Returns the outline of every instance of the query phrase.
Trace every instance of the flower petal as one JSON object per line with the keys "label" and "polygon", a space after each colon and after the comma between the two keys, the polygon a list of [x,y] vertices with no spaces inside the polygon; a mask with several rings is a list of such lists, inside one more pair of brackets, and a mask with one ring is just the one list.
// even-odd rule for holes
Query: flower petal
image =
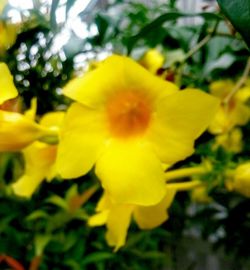
{"label": "flower petal", "polygon": [[173,200],[176,193],[177,192],[173,189],[167,189],[167,192],[165,196],[160,203],[159,203],[155,205],[146,207],[140,206],[136,207],[134,211],[134,217],[136,221],[136,222],[141,229],[151,229],[156,227],[160,225],[165,221],[168,219],[168,215],[167,210],[170,206],[171,205]]}
{"label": "flower petal", "polygon": [[174,93],[178,90],[177,86],[169,82],[163,80],[155,76],[134,61],[126,57],[115,55],[110,57],[109,57],[104,61],[94,70],[87,73],[82,77],[76,78],[67,84],[63,91],[65,95],[87,106],[94,107],[94,108],[104,104],[107,100],[115,91],[132,90],[139,90],[153,97]]}
{"label": "flower petal", "polygon": [[33,194],[36,189],[40,184],[44,178],[44,175],[39,173],[35,173],[37,174],[28,175],[30,174],[25,174],[21,177],[13,184],[12,185],[13,190],[16,195],[25,197],[29,197]]}
{"label": "flower petal", "polygon": [[10,99],[15,98],[18,94],[17,90],[13,82],[13,78],[9,70],[7,65],[4,63],[0,63],[0,75],[1,73],[0,80],[0,105],[4,102]]}
{"label": "flower petal", "polygon": [[54,169],[54,165],[56,157],[56,145],[49,145],[37,141],[32,144],[23,150],[24,157],[25,163],[25,171],[24,175],[19,178],[12,186],[16,195],[30,197],[38,186],[41,183],[43,179],[48,178],[53,178],[55,175]]}
{"label": "flower petal", "polygon": [[89,218],[88,221],[88,225],[91,226],[101,226],[106,224],[107,222],[108,217],[109,213],[109,210],[105,210],[107,211],[104,211],[97,213]]}
{"label": "flower petal", "polygon": [[131,219],[132,212],[133,210],[133,206],[129,205],[113,205],[109,213],[107,221],[107,230],[106,237],[107,241],[110,246],[114,246],[116,251],[122,246],[124,245],[126,241],[127,231],[129,227]]}
{"label": "flower petal", "polygon": [[105,122],[101,113],[85,107],[75,102],[69,109],[66,115],[63,127],[62,128],[61,140],[58,147],[58,152],[57,167],[60,174],[65,178],[75,178],[85,174],[92,168],[98,157],[101,147],[104,143],[105,138],[105,134],[103,125]]}
{"label": "flower petal", "polygon": [[157,203],[162,199],[165,194],[164,174],[162,166],[152,150],[148,146],[144,141],[127,140],[129,141],[112,141],[105,150],[99,160],[97,160],[96,167],[96,173],[101,180],[103,187],[110,195],[116,203],[128,203],[142,205],[152,205]]}
{"label": "flower petal", "polygon": [[167,97],[160,102],[159,103],[146,138],[152,143],[155,150],[161,161],[168,164],[172,164],[187,157],[192,154],[194,141],[198,137],[204,132],[217,111],[219,104],[219,100],[201,91],[191,89],[187,90],[181,91]]}

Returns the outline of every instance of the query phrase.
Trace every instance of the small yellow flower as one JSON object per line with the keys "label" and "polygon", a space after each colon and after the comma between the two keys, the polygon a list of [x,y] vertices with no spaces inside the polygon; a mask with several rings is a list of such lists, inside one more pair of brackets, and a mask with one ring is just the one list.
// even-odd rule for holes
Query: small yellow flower
{"label": "small yellow flower", "polygon": [[193,153],[194,141],[207,127],[218,107],[217,99],[200,91],[192,89],[181,91],[173,84],[155,76],[129,58],[120,56],[111,56],[98,67],[84,76],[73,80],[64,88],[64,94],[77,101],[71,105],[66,115],[62,132],[57,163],[59,171],[64,178],[75,178],[85,174],[95,165],[96,174],[101,180],[103,187],[114,199],[118,203],[134,204],[146,206],[156,204],[162,200],[166,194],[163,164],[172,164],[187,157]]}
{"label": "small yellow flower", "polygon": [[0,80],[0,105],[2,104],[6,101],[13,98],[17,97],[18,93],[18,92],[13,82],[13,78],[9,70],[7,65],[4,63],[0,63],[0,75],[1,73]]}
{"label": "small yellow flower", "polygon": [[230,80],[222,80],[214,82],[210,85],[210,90],[211,94],[217,97],[221,100],[221,105],[214,119],[209,127],[210,132],[213,134],[218,134],[225,133],[234,128],[232,127],[245,125],[248,121],[250,116],[250,110],[248,106],[244,104],[250,96],[250,87],[248,86],[239,89],[237,93],[231,98],[228,104],[226,104],[223,102],[227,95],[231,92],[234,87],[234,83]]}
{"label": "small yellow flower", "polygon": [[140,60],[139,63],[143,66],[148,70],[153,73],[156,73],[158,69],[162,67],[164,63],[165,60],[164,57],[158,50],[154,49],[151,49],[147,51]]}
{"label": "small yellow flower", "polygon": [[195,202],[200,203],[206,204],[212,202],[213,200],[208,194],[207,187],[203,185],[202,185],[200,186],[199,186],[195,188],[191,191],[191,200]]}
{"label": "small yellow flower", "polygon": [[246,163],[239,165],[235,170],[233,174],[229,178],[226,182],[226,186],[229,191],[235,191],[247,197],[250,197],[250,162],[246,162]]}
{"label": "small yellow flower", "polygon": [[[57,145],[51,145],[37,141],[22,150],[24,156],[25,166],[25,172],[12,186],[15,194],[20,196],[29,197],[31,196],[41,182],[46,178],[48,181],[54,178],[57,173],[55,163],[57,151]],[[61,112],[47,113],[41,120],[41,125],[54,128],[56,127],[59,128],[62,122],[64,115],[65,114]]]}
{"label": "small yellow flower", "polygon": [[128,204],[117,204],[113,202],[111,197],[106,193],[103,195],[96,208],[97,214],[93,215],[88,221],[89,226],[101,226],[106,224],[107,228],[106,239],[110,246],[114,246],[116,251],[125,244],[126,240],[127,233],[132,217],[132,215],[140,229],[151,229],[159,226],[168,219],[168,215],[167,211],[171,204],[174,198],[176,192],[174,189],[166,188],[165,187],[166,193],[165,197],[157,204],[152,206],[139,206]]}
{"label": "small yellow flower", "polygon": [[233,129],[226,133],[225,133],[215,136],[215,142],[213,146],[213,149],[217,149],[220,146],[224,148],[226,150],[230,152],[236,153],[240,153],[242,150],[243,145],[242,136],[242,131],[238,128],[233,128]]}

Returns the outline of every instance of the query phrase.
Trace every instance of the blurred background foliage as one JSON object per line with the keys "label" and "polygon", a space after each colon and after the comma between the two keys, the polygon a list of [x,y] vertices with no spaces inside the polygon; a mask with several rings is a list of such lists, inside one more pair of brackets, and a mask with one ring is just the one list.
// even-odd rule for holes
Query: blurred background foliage
{"label": "blurred background foliage", "polygon": [[[233,155],[220,148],[212,151],[211,144],[212,135],[206,133],[198,140],[196,154],[184,162],[179,162],[175,167],[198,163],[205,157],[213,161],[215,170],[204,180],[210,187],[209,195],[212,199],[211,203],[200,204],[192,201],[190,195],[184,192],[179,193],[170,210],[170,219],[159,228],[149,231],[140,231],[134,224],[130,229],[127,245],[115,254],[107,245],[104,238],[105,228],[91,229],[85,223],[89,215],[93,214],[96,202],[100,196],[99,192],[91,196],[91,186],[97,181],[92,173],[73,182],[56,179],[49,183],[44,183],[29,201],[13,196],[7,186],[23,172],[23,162],[19,154],[0,154],[0,268],[22,270],[71,269],[75,270],[92,269],[102,270],[113,269],[129,270],[154,269],[188,270],[195,269],[250,269],[249,255],[250,203],[248,199],[238,194],[225,190],[223,179],[225,168],[234,168],[239,160],[247,160],[249,155],[249,137],[250,125],[243,127],[244,150],[239,154]],[[138,60],[151,48],[157,48],[165,57],[164,66],[158,72],[182,87],[199,87],[207,91],[210,83],[218,79],[237,78],[242,75],[249,52],[240,35],[225,18],[214,1],[203,2],[203,9],[198,12],[184,10],[179,1],[125,1],[117,0],[84,2],[74,0],[52,1],[33,0],[27,8],[15,5],[13,0],[6,6],[1,16],[1,24],[15,23],[16,31],[16,39],[0,56],[0,60],[6,62],[14,75],[15,82],[24,103],[25,108],[29,107],[32,97],[38,98],[38,115],[55,110],[64,110],[70,102],[61,93],[61,89],[70,79],[86,70],[89,63],[94,63],[113,53],[129,55]],[[247,42],[247,36],[241,32],[242,27],[235,26]],[[86,201],[86,192],[90,189],[88,196],[92,198]],[[219,1],[223,9],[226,1]],[[218,184],[216,188],[212,185],[216,179]]]}

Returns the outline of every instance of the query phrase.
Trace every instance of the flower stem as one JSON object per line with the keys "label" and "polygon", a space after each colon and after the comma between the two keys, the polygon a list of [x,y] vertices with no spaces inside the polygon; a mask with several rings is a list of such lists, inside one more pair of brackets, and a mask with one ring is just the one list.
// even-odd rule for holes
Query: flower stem
{"label": "flower stem", "polygon": [[223,102],[224,104],[228,104],[231,99],[236,93],[245,83],[248,77],[250,70],[250,58],[249,56],[244,70],[242,75],[238,81],[235,86],[224,99]]}
{"label": "flower stem", "polygon": [[208,172],[208,168],[207,168],[204,166],[196,166],[198,167],[185,168],[173,170],[165,173],[165,180],[168,181],[174,179],[182,178],[191,176],[196,175],[204,174]]}
{"label": "flower stem", "polygon": [[179,183],[170,183],[166,186],[169,188],[174,189],[180,191],[185,191],[202,185],[202,183],[200,181],[196,180],[192,181]]}

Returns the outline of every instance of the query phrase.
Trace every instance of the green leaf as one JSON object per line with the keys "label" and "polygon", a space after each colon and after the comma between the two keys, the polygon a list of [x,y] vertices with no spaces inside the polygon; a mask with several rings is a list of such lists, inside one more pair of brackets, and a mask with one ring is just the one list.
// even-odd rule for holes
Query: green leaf
{"label": "green leaf", "polygon": [[97,252],[93,253],[85,257],[86,258],[82,260],[83,265],[87,265],[87,264],[99,262],[105,260],[112,259],[116,256],[114,254],[106,252]]}
{"label": "green leaf", "polygon": [[211,61],[206,64],[204,68],[203,74],[204,78],[206,76],[215,70],[220,69],[227,69],[234,63],[236,59],[235,55],[229,53],[225,53],[215,60]]}
{"label": "green leaf", "polygon": [[248,0],[218,0],[218,2],[220,6],[222,11],[230,21],[238,32],[240,33],[247,44],[249,48],[250,46],[250,33],[249,29],[250,21],[250,1]]}
{"label": "green leaf", "polygon": [[49,235],[44,234],[42,235],[36,235],[35,238],[34,242],[35,248],[35,250],[36,256],[40,256],[42,255],[45,248],[50,241],[51,239],[51,235],[47,234]]}
{"label": "green leaf", "polygon": [[49,216],[45,211],[41,210],[37,210],[31,213],[31,214],[26,217],[26,220],[30,221],[35,220],[41,218],[47,219]]}
{"label": "green leaf", "polygon": [[221,18],[218,14],[212,13],[205,13],[207,12],[201,13],[197,13],[193,14],[177,12],[171,12],[161,15],[141,29],[137,34],[131,37],[128,41],[127,48],[128,46],[128,54],[130,54],[130,53],[137,41],[153,31],[161,26],[166,22],[170,21],[174,21],[180,18],[185,17],[201,17],[205,19],[206,20],[220,20]]}
{"label": "green leaf", "polygon": [[68,211],[68,203],[62,198],[56,195],[54,195],[52,196],[46,200],[47,202],[55,205],[67,211]]}

